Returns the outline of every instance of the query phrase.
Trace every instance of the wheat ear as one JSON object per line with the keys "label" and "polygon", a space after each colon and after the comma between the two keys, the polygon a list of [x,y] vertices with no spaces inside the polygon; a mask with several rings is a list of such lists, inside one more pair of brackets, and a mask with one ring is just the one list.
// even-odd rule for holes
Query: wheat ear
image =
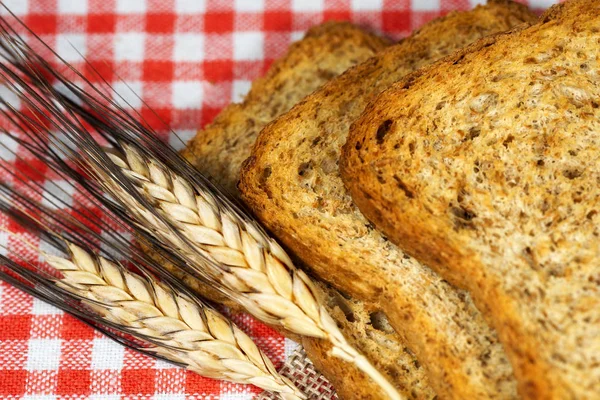
{"label": "wheat ear", "polygon": [[[353,363],[380,385],[393,400],[403,398],[383,375],[374,368],[365,357],[356,351],[346,340],[334,321],[320,302],[318,292],[311,280],[303,271],[296,268],[283,249],[273,240],[254,227],[252,223],[240,217],[230,207],[220,207],[212,195],[173,172],[157,161],[143,156],[134,147],[122,144],[123,155],[112,151],[107,152],[111,159],[172,226],[177,230],[177,235],[108,176],[101,183],[122,201],[137,217],[142,228],[153,233],[164,244],[182,253],[198,267],[209,270],[208,274],[226,288],[233,299],[238,301],[251,313],[267,323],[280,326],[295,333],[329,340],[333,344],[332,354]],[[181,240],[178,233],[188,240]],[[94,171],[100,175],[104,171]]]}
{"label": "wheat ear", "polygon": [[63,278],[56,281],[57,285],[84,299],[84,303],[109,321],[125,327],[137,337],[150,338],[153,344],[149,351],[183,365],[188,369],[206,377],[247,384],[252,384],[269,391],[277,392],[286,400],[307,398],[288,379],[279,375],[270,361],[258,348],[248,336],[218,312],[183,294],[177,293],[168,286],[156,281],[151,277],[135,274],[118,264],[100,256],[95,256],[76,245],[68,243],[71,259],[45,254],[46,262],[62,272]]}

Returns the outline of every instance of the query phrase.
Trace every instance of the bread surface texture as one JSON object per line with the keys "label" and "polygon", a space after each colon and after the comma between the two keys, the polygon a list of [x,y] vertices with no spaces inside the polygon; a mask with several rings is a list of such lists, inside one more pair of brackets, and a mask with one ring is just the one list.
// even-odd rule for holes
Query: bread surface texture
{"label": "bread surface texture", "polygon": [[353,125],[342,155],[342,176],[360,210],[397,244],[455,284],[470,290],[477,304],[497,330],[513,366],[522,396],[533,399],[600,399],[600,213],[600,1],[572,0],[552,8],[533,26],[483,40],[457,54],[403,79],[381,94]]}
{"label": "bread surface texture", "polygon": [[486,35],[506,30],[520,23],[533,21],[534,17],[524,6],[507,2],[494,2],[467,12],[456,12],[427,24],[411,36],[332,80],[263,130],[243,170],[240,185],[243,198],[264,224],[320,277],[346,293],[359,298],[380,302],[392,323],[428,371],[431,383],[442,398],[515,398],[516,386],[509,363],[493,331],[487,325],[467,294],[454,289],[435,273],[406,255],[379,233],[360,213],[342,184],[338,168],[340,149],[346,138],[350,124],[358,117],[373,96],[404,76]]}
{"label": "bread surface texture", "polygon": [[[326,23],[313,27],[304,39],[291,46],[286,55],[274,63],[265,76],[254,83],[251,91],[243,103],[229,106],[218,116],[213,124],[199,133],[183,153],[202,173],[212,173],[214,182],[235,191],[239,170],[232,167],[231,162],[240,163],[249,153],[255,136],[269,121],[291,107],[329,77],[339,74],[344,68],[365,60],[386,42],[348,23]],[[322,291],[325,306],[353,347],[357,349],[409,399],[433,399],[435,395],[424,370],[399,335],[390,329],[385,317],[376,305],[343,296],[333,289],[323,284],[317,284]],[[287,332],[280,332],[303,344],[308,356],[334,386],[341,399],[386,399],[385,395],[379,387],[353,365],[329,354],[330,344],[321,340],[309,338],[300,338]],[[199,280],[176,271],[194,290],[230,307],[235,311],[242,311],[238,305],[224,298]],[[273,99],[278,99],[276,106]]]}
{"label": "bread surface texture", "polygon": [[249,155],[256,138],[262,127],[290,108],[304,97],[332,78],[354,65],[365,60],[390,44],[389,40],[367,33],[357,26],[346,22],[327,22],[310,29],[302,40],[292,44],[285,57],[275,61],[265,76],[254,81],[250,91],[241,103],[234,103],[222,110],[212,123],[198,132],[183,151],[183,155],[203,171],[218,180],[222,186],[235,196],[238,192],[236,188],[241,164]]}
{"label": "bread surface texture", "polygon": [[[390,324],[388,319],[377,304],[346,297],[320,281],[317,285],[323,294],[323,299],[327,309],[351,344],[367,357],[372,364],[388,378],[407,399],[436,399],[436,394],[430,384],[425,370],[412,352]],[[360,399],[371,400],[388,398],[378,386],[371,383],[370,379],[354,366],[329,353],[331,346],[327,341],[309,338],[303,338],[302,343],[307,353],[319,371],[323,371],[335,388],[340,399]]]}

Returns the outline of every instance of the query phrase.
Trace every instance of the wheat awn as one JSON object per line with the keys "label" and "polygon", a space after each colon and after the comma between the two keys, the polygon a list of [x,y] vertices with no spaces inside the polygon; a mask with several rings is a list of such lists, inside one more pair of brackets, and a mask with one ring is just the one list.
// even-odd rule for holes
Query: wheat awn
{"label": "wheat awn", "polygon": [[[161,142],[154,133],[91,84],[87,92],[59,73],[26,44],[6,31],[1,45],[20,75],[4,68],[0,73],[25,105],[49,117],[53,128],[49,130],[33,121],[25,121],[33,126],[30,131],[31,146],[56,170],[77,180],[98,199],[114,212],[127,217],[147,238],[184,259],[186,271],[208,281],[261,320],[299,334],[325,339],[332,342],[332,354],[355,364],[381,386],[391,399],[403,399],[394,387],[360,354],[348,343],[320,301],[318,291],[304,272],[296,268],[284,250],[260,228],[256,221],[237,207],[219,190],[167,145]],[[90,128],[112,144],[114,152],[106,152],[90,133]],[[73,161],[90,176],[83,176],[81,171],[64,163],[64,157]],[[48,76],[61,82],[64,87],[60,91],[55,88]],[[40,140],[34,133],[46,132],[50,140]],[[17,112],[11,115],[21,122],[24,117]],[[113,199],[107,199],[104,194],[110,194]]]}

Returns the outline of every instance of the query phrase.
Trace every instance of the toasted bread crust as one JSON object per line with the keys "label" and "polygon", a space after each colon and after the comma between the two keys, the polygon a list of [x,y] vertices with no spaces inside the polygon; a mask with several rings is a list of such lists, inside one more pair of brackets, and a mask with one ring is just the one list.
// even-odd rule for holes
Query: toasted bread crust
{"label": "toasted bread crust", "polygon": [[[237,194],[235,187],[239,173],[237,165],[248,155],[255,136],[268,121],[293,106],[296,102],[332,76],[340,73],[347,67],[368,58],[388,42],[378,38],[348,23],[326,23],[311,28],[304,39],[292,45],[285,56],[275,62],[265,77],[254,82],[251,91],[242,104],[234,104],[224,109],[212,125],[199,133],[190,143],[184,154],[200,171],[212,173],[214,181]],[[380,330],[371,323],[371,315],[380,314],[376,305],[346,298],[325,285],[319,284],[326,307],[352,345],[364,354],[375,367],[379,370],[408,398],[431,399],[435,397],[424,370],[412,354],[408,351],[399,335],[394,332]],[[285,331],[279,331],[284,335],[303,344],[309,357],[334,386],[341,399],[385,399],[386,395],[379,387],[353,365],[329,355],[330,343],[312,338],[300,338]],[[202,282],[179,273],[181,278],[197,291],[232,308],[236,312],[241,312],[239,305],[225,299]]]}
{"label": "toasted bread crust", "polygon": [[358,117],[370,98],[406,74],[488,34],[508,29],[518,23],[535,19],[523,6],[507,2],[494,2],[470,12],[457,12],[426,25],[413,35],[331,81],[264,129],[260,134],[251,156],[244,165],[240,186],[243,198],[267,227],[320,277],[353,296],[380,302],[398,332],[402,334],[427,370],[437,393],[446,398],[511,398],[516,396],[516,387],[509,364],[493,332],[485,323],[466,294],[457,292],[432,271],[409,258],[377,232],[360,214],[343,188],[337,166],[340,147],[354,118]]}
{"label": "toasted bread crust", "polygon": [[[330,79],[358,62],[367,58],[388,45],[390,41],[367,33],[358,27],[346,22],[328,22],[317,26],[308,31],[304,39],[292,44],[286,55],[274,62],[265,76],[254,81],[251,89],[242,103],[230,105],[223,109],[213,122],[202,130],[188,143],[183,155],[205,173],[215,178],[230,194],[237,196],[236,184],[239,178],[239,171],[242,163],[249,155],[255,140],[262,127]],[[332,62],[332,54],[338,54],[337,62]]]}
{"label": "toasted bread crust", "polygon": [[522,397],[534,399],[597,398],[600,394],[600,291],[592,276],[599,276],[600,254],[594,222],[599,197],[597,181],[600,83],[598,45],[600,41],[600,3],[596,1],[572,0],[548,10],[537,24],[481,40],[470,47],[404,79],[380,95],[354,124],[343,150],[341,169],[344,181],[361,211],[407,252],[433,268],[456,285],[469,289],[478,305],[496,328],[514,367]]}

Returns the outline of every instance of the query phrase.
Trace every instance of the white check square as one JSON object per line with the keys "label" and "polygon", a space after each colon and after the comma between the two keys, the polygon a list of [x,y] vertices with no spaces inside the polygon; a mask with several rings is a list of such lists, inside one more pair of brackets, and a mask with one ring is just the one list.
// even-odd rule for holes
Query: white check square
{"label": "white check square", "polygon": [[284,349],[285,359],[289,358],[293,354],[295,350],[299,348],[299,344],[294,341],[287,338],[284,338]]}
{"label": "white check square", "polygon": [[[8,256],[9,252],[7,247],[10,234],[9,234],[5,232],[0,232],[0,255],[4,256]],[[2,311],[2,303],[0,303],[0,311]],[[2,289],[1,285],[0,289]],[[0,295],[2,294],[0,291]]]}
{"label": "white check square", "polygon": [[175,34],[174,55],[175,61],[200,61],[204,60],[204,34]]}
{"label": "white check square", "polygon": [[61,339],[30,339],[28,343],[28,350],[26,368],[29,371],[54,370],[58,369],[60,359],[61,343]]}
{"label": "white check square", "polygon": [[255,397],[254,396],[254,395],[248,392],[249,393],[234,393],[230,392],[228,393],[224,393],[218,398],[221,400],[250,400]]}
{"label": "white check square", "polygon": [[[21,104],[20,100],[17,95],[6,86],[0,84],[0,98],[1,98],[10,105],[18,109],[19,109]],[[0,105],[0,109],[4,109],[5,107],[4,105]]]}
{"label": "white check square", "polygon": [[7,162],[11,162],[16,160],[16,152],[18,147],[18,143],[8,136],[6,134],[0,133],[0,159],[1,159]]}
{"label": "white check square", "polygon": [[235,10],[239,12],[253,12],[260,11],[264,9],[264,0],[235,0]]}
{"label": "white check square", "polygon": [[169,144],[176,150],[182,150],[186,145],[186,143],[194,137],[198,131],[194,129],[175,129],[175,134],[171,133],[169,136]]}
{"label": "white check square", "polygon": [[121,400],[122,397],[119,395],[99,394],[92,394],[87,397],[88,400]]}
{"label": "white check square", "polygon": [[206,9],[206,0],[175,0],[175,11],[178,13],[203,13]]}
{"label": "white check square", "polygon": [[[16,15],[22,15],[27,14],[28,10],[28,0],[3,0],[2,2],[10,11]],[[0,15],[9,15],[8,11],[3,7],[0,7]]]}
{"label": "white check square", "polygon": [[56,50],[59,55],[68,62],[79,62],[83,60],[82,57],[85,57],[87,52],[86,39],[85,35],[81,34],[57,34]]}
{"label": "white check square", "polygon": [[171,369],[174,367],[173,364],[163,360],[159,359],[158,358],[155,362],[154,369],[158,370],[167,369]]}
{"label": "white check square", "polygon": [[411,9],[414,11],[438,11],[440,8],[440,0],[412,0],[411,3]]}
{"label": "white check square", "polygon": [[143,104],[141,99],[143,87],[142,82],[135,82],[129,81],[127,82],[117,82],[112,85],[115,92],[113,95],[113,99],[121,106],[126,108],[130,108],[139,109]]}
{"label": "white check square", "polygon": [[124,14],[141,13],[145,12],[147,7],[146,0],[117,0],[116,5],[116,12]]}
{"label": "white check square", "polygon": [[353,10],[358,11],[366,11],[381,10],[383,5],[383,0],[352,0],[351,6]]}
{"label": "white check square", "polygon": [[155,394],[152,399],[155,400],[185,400],[186,395],[184,394]]}
{"label": "white check square", "polygon": [[529,7],[534,8],[540,8],[544,9],[548,8],[556,3],[556,1],[554,0],[530,0],[528,3]]}
{"label": "white check square", "polygon": [[74,14],[83,15],[87,14],[88,10],[88,0],[58,0],[58,9],[59,13],[64,14]]}
{"label": "white check square", "polygon": [[290,37],[291,35],[291,41],[294,42],[298,41],[302,39],[306,33],[305,31],[292,31]]}
{"label": "white check square", "polygon": [[42,202],[43,205],[51,209],[60,209],[73,206],[72,199],[75,189],[70,183],[64,180],[48,180],[44,182],[44,190]]}
{"label": "white check square", "polygon": [[193,81],[175,81],[172,85],[172,103],[175,108],[182,109],[197,109],[201,108],[204,95],[204,89],[201,82]]}
{"label": "white check square", "polygon": [[316,12],[324,10],[324,0],[292,0],[292,10],[302,12]]}
{"label": "white check square", "polygon": [[37,315],[59,315],[63,313],[60,309],[53,306],[41,300],[34,298],[33,301],[32,314]]}
{"label": "white check square", "polygon": [[118,61],[133,61],[142,62],[144,58],[145,35],[141,33],[117,33],[115,36],[115,40],[114,44],[115,48],[115,59]]}
{"label": "white check square", "polygon": [[110,339],[105,337],[93,339],[92,355],[91,368],[95,370],[112,369],[119,370],[123,368],[124,347]]}
{"label": "white check square", "polygon": [[264,34],[260,32],[237,32],[233,34],[234,44],[233,52],[234,60],[240,61],[255,60],[262,60],[264,57]]}
{"label": "white check square", "polygon": [[232,87],[232,102],[241,102],[249,91],[251,87],[251,81],[245,80],[234,80]]}

